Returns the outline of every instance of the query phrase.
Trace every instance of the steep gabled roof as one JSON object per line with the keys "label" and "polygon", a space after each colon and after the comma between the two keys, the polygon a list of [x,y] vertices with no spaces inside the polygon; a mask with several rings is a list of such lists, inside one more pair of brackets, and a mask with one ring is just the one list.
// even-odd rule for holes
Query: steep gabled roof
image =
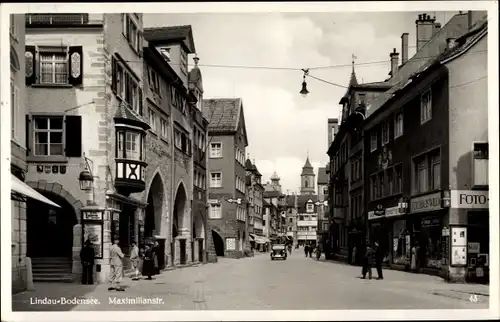
{"label": "steep gabled roof", "polygon": [[122,121],[129,124],[138,126],[146,130],[150,129],[150,128],[149,124],[144,121],[139,117],[134,114],[130,108],[126,107],[124,103],[120,103],[114,116],[115,123],[117,121]]}
{"label": "steep gabled roof", "polygon": [[263,192],[263,198],[275,198],[284,196],[280,191],[276,190],[268,190]]}
{"label": "steep gabled roof", "polygon": [[301,177],[303,175],[314,175],[314,171],[312,166],[309,160],[309,157],[307,157],[306,161],[302,169]]}
{"label": "steep gabled roof", "polygon": [[255,167],[252,163],[250,159],[247,159],[245,163],[245,169],[248,171],[252,171],[256,168]]}
{"label": "steep gabled roof", "polygon": [[238,128],[242,103],[241,98],[221,98],[217,99],[203,99],[203,115],[209,122],[208,130],[214,132],[235,132]]}
{"label": "steep gabled roof", "polygon": [[[297,202],[298,209],[298,213],[306,213],[306,209],[307,209],[306,205],[310,199],[314,204],[317,200],[318,202],[318,196],[316,195],[299,195],[298,198],[298,204]],[[314,214],[317,212],[316,205],[314,205],[314,212],[310,214]]]}
{"label": "steep gabled roof", "polygon": [[448,23],[441,28],[436,33],[425,45],[400,68],[396,76],[389,79],[388,82],[394,86],[387,91],[380,94],[368,104],[365,115],[367,119],[393,97],[394,93],[400,90],[412,82],[411,76],[421,70],[424,66],[437,57],[445,51],[446,39],[449,38],[457,38],[466,32],[468,24],[467,23],[467,14],[457,14],[448,21]]}
{"label": "steep gabled roof", "polygon": [[144,28],[144,37],[148,42],[155,43],[181,41],[188,53],[196,53],[192,31],[191,25],[184,25],[182,26],[154,27],[152,28]]}

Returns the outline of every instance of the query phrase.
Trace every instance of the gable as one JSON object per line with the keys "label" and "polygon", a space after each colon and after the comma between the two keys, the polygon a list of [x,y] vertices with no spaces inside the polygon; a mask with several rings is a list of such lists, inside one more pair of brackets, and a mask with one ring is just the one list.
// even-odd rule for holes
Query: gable
{"label": "gable", "polygon": [[239,135],[240,133],[243,137],[243,139],[245,147],[249,146],[248,145],[248,138],[247,134],[245,121],[243,109],[243,105],[241,101],[240,100],[240,105],[238,113],[239,113],[239,122],[236,130]]}

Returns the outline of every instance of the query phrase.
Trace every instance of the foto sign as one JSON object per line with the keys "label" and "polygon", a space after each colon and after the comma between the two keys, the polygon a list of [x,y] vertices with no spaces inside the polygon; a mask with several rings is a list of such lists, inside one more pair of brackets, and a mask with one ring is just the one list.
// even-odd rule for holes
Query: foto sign
{"label": "foto sign", "polygon": [[451,190],[450,192],[451,204],[451,208],[481,209],[489,209],[489,191],[467,190]]}

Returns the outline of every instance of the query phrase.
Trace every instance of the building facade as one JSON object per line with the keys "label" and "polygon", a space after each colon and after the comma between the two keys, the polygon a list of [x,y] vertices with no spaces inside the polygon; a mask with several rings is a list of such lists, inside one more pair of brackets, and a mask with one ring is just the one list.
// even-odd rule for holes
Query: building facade
{"label": "building facade", "polygon": [[[477,266],[482,265],[483,272],[488,273],[487,260],[489,254],[488,239],[488,176],[487,67],[487,24],[485,14],[469,12],[466,32],[455,39],[449,39],[442,53],[424,65],[411,77],[412,81],[399,86],[397,94],[383,104],[367,118],[365,148],[370,154],[367,158],[365,185],[370,196],[368,218],[371,223],[369,234],[371,240],[380,240],[391,266],[399,269],[410,268],[414,256],[417,264],[413,269],[440,276],[452,281],[474,280]],[[474,125],[470,124],[470,113],[475,113]]]}
{"label": "building facade", "polygon": [[329,195],[328,189],[329,181],[329,177],[327,173],[327,167],[318,167],[318,173],[317,186],[319,206],[318,210],[319,212],[318,216],[317,231],[317,242],[323,245],[327,244],[328,238],[328,233],[330,224],[329,221],[328,199]]}
{"label": "building facade", "polygon": [[241,99],[210,99],[203,101],[203,115],[209,122],[208,132],[209,136],[208,174],[209,194],[208,200],[209,206],[209,224],[217,256],[241,257],[245,246],[249,246],[247,227],[247,217],[249,204],[246,194],[246,187],[245,150],[248,145],[247,135],[243,110],[243,104]]}
{"label": "building facade", "polygon": [[265,189],[261,182],[261,178],[262,176],[255,165],[255,161],[253,162],[249,159],[247,159],[245,164],[247,173],[246,175],[247,191],[249,202],[250,202],[248,215],[249,221],[248,229],[250,240],[254,247],[258,244],[263,241],[257,237],[263,237],[263,193]]}
{"label": "building facade", "polygon": [[[125,271],[130,267],[129,252],[131,243],[136,242],[142,247],[147,240],[157,240],[164,255],[157,258],[160,268],[203,260],[206,256],[206,222],[201,211],[193,211],[190,200],[203,200],[203,158],[196,160],[198,181],[194,181],[194,156],[205,141],[207,121],[203,119],[198,103],[202,96],[201,72],[195,70],[190,80],[187,74],[187,62],[181,57],[196,52],[190,26],[142,29],[142,14],[130,13],[108,14],[26,14],[25,80],[26,88],[26,156],[28,167],[25,183],[59,207],[50,207],[32,199],[27,200],[26,255],[31,258],[34,280],[58,281],[76,279],[81,273],[79,253],[84,241],[91,240],[96,251],[96,282],[106,282],[109,276],[109,245],[118,239],[123,252]],[[89,186],[84,186],[79,179],[84,174],[91,178]],[[165,55],[169,51],[179,53],[179,57]],[[195,199],[194,184],[201,186]]]}

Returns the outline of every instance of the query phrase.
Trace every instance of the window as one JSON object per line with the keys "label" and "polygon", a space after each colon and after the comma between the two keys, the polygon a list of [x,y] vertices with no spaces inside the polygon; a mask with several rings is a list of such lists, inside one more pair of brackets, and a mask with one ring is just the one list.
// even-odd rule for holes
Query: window
{"label": "window", "polygon": [[[128,159],[135,160],[139,160],[141,159],[140,142],[141,137],[138,133],[130,132],[126,132],[125,139],[126,137],[125,148],[125,157]],[[123,150],[123,146],[120,146],[120,144],[124,144],[119,142],[119,150]]]}
{"label": "window", "polygon": [[50,52],[42,52],[42,50],[39,54],[40,62],[40,84],[68,84],[68,58],[66,52],[58,52],[54,53]]}
{"label": "window", "polygon": [[118,99],[125,103],[132,111],[139,115],[142,115],[142,91],[139,84],[139,80],[135,77],[126,64],[114,56],[112,56],[112,89]]}
{"label": "window", "polygon": [[307,206],[307,212],[313,212],[314,210],[314,204],[310,203],[308,203]]}
{"label": "window", "polygon": [[165,47],[164,48],[160,48],[160,52],[167,62],[170,62],[171,58],[170,54],[171,48]]}
{"label": "window", "polygon": [[[11,75],[10,85],[11,93],[11,129],[11,137],[14,141],[18,141],[19,129],[17,123],[21,121],[20,119],[19,121],[19,103],[20,97],[19,88],[15,86],[14,81],[14,76],[16,75]],[[12,18],[13,14],[12,16],[11,14],[11,20]]]}
{"label": "window", "polygon": [[210,158],[221,158],[222,156],[222,143],[211,143],[210,148]]}
{"label": "window", "polygon": [[328,195],[328,187],[323,187],[323,193],[324,195]]}
{"label": "window", "polygon": [[148,71],[148,82],[151,90],[156,93],[159,94],[161,94],[160,78],[157,72],[150,66],[149,65],[147,69]]}
{"label": "window", "polygon": [[149,107],[148,114],[149,124],[151,127],[151,131],[156,133],[157,131],[157,119],[156,114],[151,107],[150,109]]}
{"label": "window", "polygon": [[430,120],[432,117],[432,99],[431,90],[429,89],[421,95],[420,116],[421,120],[421,124],[423,124]]}
{"label": "window", "polygon": [[430,164],[431,174],[431,189],[434,190],[439,190],[441,187],[441,179],[440,172],[441,168],[440,157],[439,153],[435,153],[432,155],[430,155],[430,159],[431,165]]}
{"label": "window", "polygon": [[370,138],[370,152],[372,152],[376,150],[377,148],[377,133],[374,129],[371,133]]}
{"label": "window", "polygon": [[221,205],[219,204],[210,204],[210,209],[209,216],[210,214],[210,219],[221,219],[222,217]]}
{"label": "window", "polygon": [[180,131],[178,129],[174,129],[174,146],[179,149],[182,149],[182,139]]}
{"label": "window", "polygon": [[34,156],[51,156],[55,155],[62,156],[64,151],[63,146],[63,117],[34,117]]}
{"label": "window", "polygon": [[387,188],[386,195],[388,195],[389,196],[394,194],[395,193],[394,184],[394,168],[391,168],[386,171],[387,179]]}
{"label": "window", "polygon": [[473,154],[473,182],[474,186],[484,186],[489,185],[488,174],[489,174],[488,170],[489,162],[489,147],[487,142],[483,142],[479,143],[475,142],[473,149],[474,149]]}
{"label": "window", "polygon": [[417,192],[426,192],[428,189],[427,177],[428,177],[427,167],[427,163],[425,158],[426,157],[422,158],[421,159],[417,164],[416,171],[417,169],[417,177],[416,175],[417,181]]}
{"label": "window", "polygon": [[122,29],[123,34],[132,48],[138,55],[142,55],[143,39],[142,32],[140,29],[139,24],[134,17],[127,13],[124,13],[122,17],[123,26]]}
{"label": "window", "polygon": [[181,53],[180,58],[181,58],[180,65],[181,72],[185,74],[186,76],[188,73],[188,71],[187,54],[184,50],[181,49]]}
{"label": "window", "polygon": [[382,142],[381,144],[382,146],[388,143],[389,141],[389,122],[386,122],[382,124]]}
{"label": "window", "polygon": [[211,178],[210,187],[214,188],[218,188],[222,187],[222,173],[220,172],[213,172],[215,173],[211,173]]}
{"label": "window", "polygon": [[394,174],[395,178],[394,187],[394,193],[401,193],[402,191],[402,185],[403,181],[402,172],[402,164],[401,164],[394,166]]}
{"label": "window", "polygon": [[400,112],[395,115],[394,124],[394,137],[395,139],[403,135],[403,114],[404,113]]}
{"label": "window", "polygon": [[361,105],[365,105],[366,103],[366,94],[364,93],[360,93],[358,94],[359,99],[358,104]]}
{"label": "window", "polygon": [[168,140],[169,136],[169,127],[168,120],[161,118],[160,121],[160,126],[161,134],[160,132],[161,137]]}

